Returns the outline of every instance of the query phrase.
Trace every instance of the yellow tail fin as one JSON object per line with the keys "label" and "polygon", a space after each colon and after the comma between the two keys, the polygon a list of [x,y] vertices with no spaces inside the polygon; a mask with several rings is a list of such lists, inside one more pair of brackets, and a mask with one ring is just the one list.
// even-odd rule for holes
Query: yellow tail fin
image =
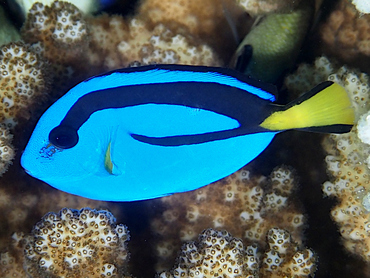
{"label": "yellow tail fin", "polygon": [[327,81],[317,86],[309,92],[297,100],[283,107],[281,111],[277,111],[273,113],[262,122],[260,126],[266,129],[277,131],[291,129],[300,129],[330,126],[345,125],[350,126],[354,124],[355,116],[351,101],[347,93],[343,87],[336,83]]}

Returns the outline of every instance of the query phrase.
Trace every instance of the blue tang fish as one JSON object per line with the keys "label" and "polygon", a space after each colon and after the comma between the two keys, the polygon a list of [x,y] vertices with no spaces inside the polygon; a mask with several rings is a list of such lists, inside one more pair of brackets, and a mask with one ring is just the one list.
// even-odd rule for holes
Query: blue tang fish
{"label": "blue tang fish", "polygon": [[151,65],[142,67],[126,68],[106,73],[81,82],[52,105],[41,117],[21,157],[21,163],[27,173],[63,191],[93,199],[111,201],[131,201],[155,198],[178,192],[190,191],[218,180],[238,170],[252,160],[266,148],[277,133],[289,129],[306,129],[314,131],[348,132],[354,121],[354,114],[349,97],[342,87],[332,82],[324,82],[296,101],[284,106],[273,104],[275,87],[249,79],[241,73],[228,69],[197,66],[173,65]]}

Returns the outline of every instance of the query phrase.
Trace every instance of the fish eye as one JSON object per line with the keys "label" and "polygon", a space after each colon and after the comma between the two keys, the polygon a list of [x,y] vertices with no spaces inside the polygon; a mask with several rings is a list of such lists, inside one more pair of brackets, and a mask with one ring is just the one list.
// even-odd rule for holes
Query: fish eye
{"label": "fish eye", "polygon": [[49,142],[56,147],[63,149],[68,149],[74,147],[78,142],[79,138],[76,130],[68,126],[66,126],[60,125],[51,130],[49,134]]}

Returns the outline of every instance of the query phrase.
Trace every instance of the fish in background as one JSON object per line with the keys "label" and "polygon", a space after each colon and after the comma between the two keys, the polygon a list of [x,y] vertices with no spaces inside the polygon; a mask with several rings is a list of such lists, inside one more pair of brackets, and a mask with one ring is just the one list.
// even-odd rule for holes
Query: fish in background
{"label": "fish in background", "polygon": [[297,57],[315,16],[315,9],[313,1],[309,0],[304,0],[294,9],[278,13],[274,13],[257,17],[250,31],[240,43],[230,63],[230,67],[242,72],[252,78],[266,82],[275,83],[288,71],[294,66]]}
{"label": "fish in background", "polygon": [[339,85],[329,81],[322,83],[293,102],[283,106],[274,104],[276,90],[274,86],[253,80],[238,72],[230,69],[199,66],[171,65],[151,65],[117,70],[93,77],[77,85],[52,105],[41,117],[21,157],[21,163],[28,174],[43,181],[60,190],[92,199],[111,201],[131,201],[149,199],[197,189],[231,174],[250,162],[266,148],[277,133],[290,129],[301,129],[312,131],[341,133],[350,131],[354,121],[354,112],[346,91]]}

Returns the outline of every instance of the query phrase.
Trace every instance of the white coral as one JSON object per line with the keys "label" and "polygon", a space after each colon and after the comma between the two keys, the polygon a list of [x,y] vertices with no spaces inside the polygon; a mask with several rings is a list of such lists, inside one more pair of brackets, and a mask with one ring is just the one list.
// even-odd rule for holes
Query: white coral
{"label": "white coral", "polygon": [[36,271],[45,273],[46,276],[52,273],[58,276],[66,273],[71,277],[102,277],[109,276],[116,273],[118,269],[123,267],[127,257],[128,253],[126,245],[129,238],[127,229],[123,224],[115,225],[115,219],[111,213],[107,211],[99,211],[86,208],[79,210],[81,211],[64,208],[58,213],[47,213],[40,222],[36,224],[33,230],[32,235],[25,237],[26,241],[25,256],[27,260],[27,270],[30,275]]}

